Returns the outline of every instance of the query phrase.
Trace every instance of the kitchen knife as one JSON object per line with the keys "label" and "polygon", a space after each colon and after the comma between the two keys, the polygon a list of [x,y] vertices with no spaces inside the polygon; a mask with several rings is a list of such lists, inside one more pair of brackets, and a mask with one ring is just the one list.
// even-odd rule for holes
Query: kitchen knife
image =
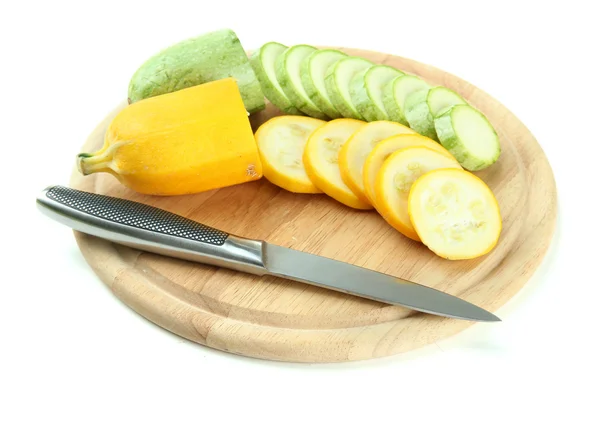
{"label": "kitchen knife", "polygon": [[44,214],[75,230],[134,248],[163,255],[258,275],[271,275],[322,287],[360,297],[440,316],[475,321],[501,321],[498,317],[487,311],[461,299],[429,287],[371,270],[328,258],[264,242],[236,236],[155,207],[141,203],[119,198],[77,190],[62,186],[50,186],[41,192],[37,199],[37,205]]}

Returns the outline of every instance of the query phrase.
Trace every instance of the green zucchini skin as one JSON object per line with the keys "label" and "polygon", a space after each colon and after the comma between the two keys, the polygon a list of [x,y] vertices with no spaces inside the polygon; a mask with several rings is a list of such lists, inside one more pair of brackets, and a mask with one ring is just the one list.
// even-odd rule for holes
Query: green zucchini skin
{"label": "green zucchini skin", "polygon": [[[461,165],[465,169],[472,172],[482,170],[494,164],[499,158],[501,154],[501,147],[497,133],[485,115],[470,105],[464,104],[458,104],[448,109],[434,120],[436,130],[441,145],[449,151]],[[468,131],[462,132],[460,127],[468,126]]]}
{"label": "green zucchini skin", "polygon": [[309,45],[299,44],[290,47],[277,58],[275,68],[277,79],[282,89],[294,107],[298,109],[308,116],[315,118],[324,120],[328,118],[311,100],[304,89],[301,80],[301,65],[303,60],[313,52],[318,50],[314,47]]}
{"label": "green zucchini skin", "polygon": [[234,31],[227,29],[222,29],[182,41],[164,49],[144,62],[136,71],[130,80],[128,88],[128,103],[134,103],[140,100],[176,91],[215,80],[232,77],[236,80],[246,109],[250,114],[262,110],[266,106],[260,84],[256,75],[250,64],[249,59],[240,41]]}
{"label": "green zucchini skin", "polygon": [[[275,75],[275,67],[276,59],[289,47],[276,42],[270,42],[265,44],[251,55],[250,60],[251,65],[259,81],[264,96],[276,107],[285,113],[291,115],[302,115],[301,111],[294,107],[289,99],[284,93]],[[275,77],[271,79],[270,73]]]}
{"label": "green zucchini skin", "polygon": [[[319,109],[332,119],[343,118],[342,114],[337,110],[329,98],[325,84],[325,77],[328,69],[340,59],[347,57],[347,54],[337,50],[331,49],[322,49],[314,52],[303,61],[301,67],[301,73],[302,83],[309,97]],[[320,68],[320,72],[315,71],[315,68]]]}

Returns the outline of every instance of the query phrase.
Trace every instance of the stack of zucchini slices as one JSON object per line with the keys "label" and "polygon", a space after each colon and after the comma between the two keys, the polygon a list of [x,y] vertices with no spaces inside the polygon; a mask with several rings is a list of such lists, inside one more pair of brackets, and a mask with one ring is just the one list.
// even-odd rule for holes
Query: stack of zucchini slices
{"label": "stack of zucchini slices", "polygon": [[498,161],[501,150],[497,133],[484,114],[468,103],[458,94],[446,87],[430,85],[419,77],[387,65],[375,64],[367,59],[349,55],[336,49],[320,49],[304,44],[288,46],[275,42],[269,42],[253,53],[250,62],[259,80],[265,97],[276,107],[286,114],[306,116],[324,120],[346,118],[369,122],[378,121],[392,121],[409,127],[417,133],[438,142],[454,156],[462,167],[470,171],[482,170]]}

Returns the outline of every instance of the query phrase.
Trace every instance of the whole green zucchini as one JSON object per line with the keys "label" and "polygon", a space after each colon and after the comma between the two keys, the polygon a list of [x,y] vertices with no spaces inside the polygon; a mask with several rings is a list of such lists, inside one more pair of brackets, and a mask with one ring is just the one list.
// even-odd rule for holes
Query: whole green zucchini
{"label": "whole green zucchini", "polygon": [[161,51],[147,60],[134,74],[129,82],[128,95],[129,104],[143,99],[179,90],[204,83],[233,76],[237,83],[246,109],[250,114],[265,108],[264,96],[261,90],[260,84],[250,64],[249,59],[236,34],[231,29],[222,29],[179,42]]}

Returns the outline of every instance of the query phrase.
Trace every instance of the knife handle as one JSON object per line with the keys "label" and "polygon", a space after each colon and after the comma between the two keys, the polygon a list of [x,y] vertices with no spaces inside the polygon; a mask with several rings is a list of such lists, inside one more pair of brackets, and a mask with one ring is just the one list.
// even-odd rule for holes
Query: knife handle
{"label": "knife handle", "polygon": [[145,204],[133,201],[74,189],[62,186],[52,186],[45,189],[37,198],[38,208],[46,215],[75,230],[141,250],[258,275],[266,274],[263,258],[263,242],[235,236],[170,212]]}

